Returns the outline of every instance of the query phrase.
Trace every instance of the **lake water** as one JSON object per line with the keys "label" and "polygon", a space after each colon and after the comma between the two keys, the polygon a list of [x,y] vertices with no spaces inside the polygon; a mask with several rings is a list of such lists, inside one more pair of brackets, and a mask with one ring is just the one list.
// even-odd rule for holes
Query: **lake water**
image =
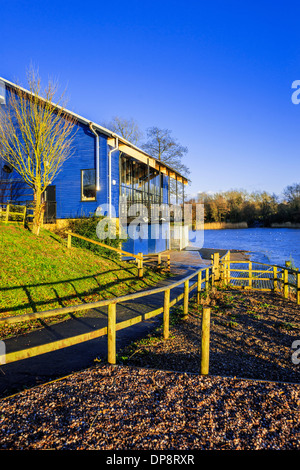
{"label": "lake water", "polygon": [[275,264],[284,266],[286,261],[292,260],[295,267],[300,268],[300,229],[272,228],[250,228],[246,229],[205,230],[204,234],[200,231],[190,231],[190,244],[198,247],[209,248],[246,250],[251,252],[251,259],[269,264]]}

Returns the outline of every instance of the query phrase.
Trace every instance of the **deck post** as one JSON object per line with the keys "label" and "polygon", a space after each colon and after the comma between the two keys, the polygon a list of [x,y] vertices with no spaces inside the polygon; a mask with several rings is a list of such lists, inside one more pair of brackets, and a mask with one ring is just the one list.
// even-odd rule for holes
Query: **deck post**
{"label": "deck post", "polygon": [[253,262],[249,261],[249,289],[252,289],[252,263]]}
{"label": "deck post", "polygon": [[230,277],[231,275],[230,266],[231,268],[230,263],[230,259],[228,259],[226,266],[226,271],[227,271],[226,275],[227,281],[226,283],[227,285],[230,284]]}
{"label": "deck post", "polygon": [[276,292],[278,288],[278,278],[277,267],[275,266],[273,266],[273,291]]}
{"label": "deck post", "polygon": [[289,287],[288,286],[288,270],[286,269],[284,269],[283,275],[284,287],[283,285],[284,293],[283,291],[284,295],[284,298],[288,298]]}
{"label": "deck post", "polygon": [[188,315],[188,311],[189,295],[189,282],[188,280],[184,282],[184,307],[183,318],[184,320],[187,319]]}
{"label": "deck post", "polygon": [[169,337],[169,322],[170,302],[170,289],[166,289],[164,293],[164,301],[163,320],[163,335],[164,339],[168,339]]}
{"label": "deck post", "polygon": [[228,262],[226,258],[226,261],[224,263],[224,281],[226,287],[228,284]]}
{"label": "deck post", "polygon": [[203,309],[202,318],[202,324],[201,347],[201,375],[208,375],[209,371],[209,354],[210,332],[210,308],[205,308]]}
{"label": "deck post", "polygon": [[108,305],[108,328],[107,332],[108,344],[108,363],[111,364],[116,364],[116,303],[112,303]]}

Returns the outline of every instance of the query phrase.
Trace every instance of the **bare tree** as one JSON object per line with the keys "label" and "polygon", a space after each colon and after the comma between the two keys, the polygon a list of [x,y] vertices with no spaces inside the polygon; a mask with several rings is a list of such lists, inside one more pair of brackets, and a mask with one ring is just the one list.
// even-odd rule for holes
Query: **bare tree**
{"label": "bare tree", "polygon": [[119,135],[125,139],[136,145],[137,145],[142,137],[142,132],[139,128],[138,124],[131,117],[130,119],[122,118],[118,116],[114,116],[109,123],[104,123],[103,126]]}
{"label": "bare tree", "polygon": [[28,79],[29,91],[25,91],[20,86],[10,90],[7,105],[2,107],[0,113],[0,157],[14,168],[14,169],[33,190],[34,198],[33,232],[38,236],[43,218],[45,207],[43,200],[44,191],[61,169],[63,164],[71,155],[71,147],[75,133],[75,119],[66,112],[64,106],[59,104],[63,97],[63,94],[55,105],[53,101],[57,91],[57,85],[50,80],[43,91],[41,87],[41,80],[37,72],[32,69],[28,73]]}
{"label": "bare tree", "polygon": [[163,162],[187,177],[190,171],[186,165],[182,162],[182,158],[186,155],[188,151],[187,147],[185,147],[178,143],[176,139],[171,136],[171,131],[167,129],[161,129],[157,127],[152,127],[147,130],[148,141],[142,145],[142,148],[148,153],[159,160]]}
{"label": "bare tree", "polygon": [[[189,168],[181,161],[188,152],[188,148],[183,146],[171,135],[171,131],[167,129],[161,129],[157,127],[152,127],[147,129],[147,134],[148,140],[141,146],[145,151],[158,160],[164,163],[188,178],[190,172]],[[170,191],[173,196],[179,196],[180,201],[183,201],[184,183],[177,185],[176,180],[170,179]]]}

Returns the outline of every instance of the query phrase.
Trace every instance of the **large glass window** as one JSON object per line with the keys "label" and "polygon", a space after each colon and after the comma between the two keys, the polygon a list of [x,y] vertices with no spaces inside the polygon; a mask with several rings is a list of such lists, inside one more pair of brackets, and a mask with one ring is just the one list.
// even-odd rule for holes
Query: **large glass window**
{"label": "large glass window", "polygon": [[149,166],[149,176],[148,173],[148,169],[147,165],[129,158],[122,156],[121,163],[121,196],[127,196],[128,203],[137,203],[139,202],[144,204],[153,203],[160,203],[161,201],[160,194],[162,186],[162,180],[160,180],[159,172]]}
{"label": "large glass window", "polygon": [[92,201],[96,200],[96,173],[95,169],[87,169],[85,170],[81,170],[81,197],[82,201]]}

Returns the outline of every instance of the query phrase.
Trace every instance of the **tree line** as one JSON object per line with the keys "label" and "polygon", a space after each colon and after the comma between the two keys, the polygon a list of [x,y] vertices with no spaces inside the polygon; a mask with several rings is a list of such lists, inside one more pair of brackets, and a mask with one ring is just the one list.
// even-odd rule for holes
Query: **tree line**
{"label": "tree line", "polygon": [[232,223],[247,222],[248,226],[259,225],[267,227],[274,223],[282,224],[287,222],[296,223],[300,223],[300,183],[296,183],[286,187],[281,195],[271,194],[265,191],[257,191],[249,193],[245,190],[230,190],[211,194],[207,192],[199,192],[197,198],[185,202],[192,203],[204,203],[204,214],[205,222],[228,222]]}

